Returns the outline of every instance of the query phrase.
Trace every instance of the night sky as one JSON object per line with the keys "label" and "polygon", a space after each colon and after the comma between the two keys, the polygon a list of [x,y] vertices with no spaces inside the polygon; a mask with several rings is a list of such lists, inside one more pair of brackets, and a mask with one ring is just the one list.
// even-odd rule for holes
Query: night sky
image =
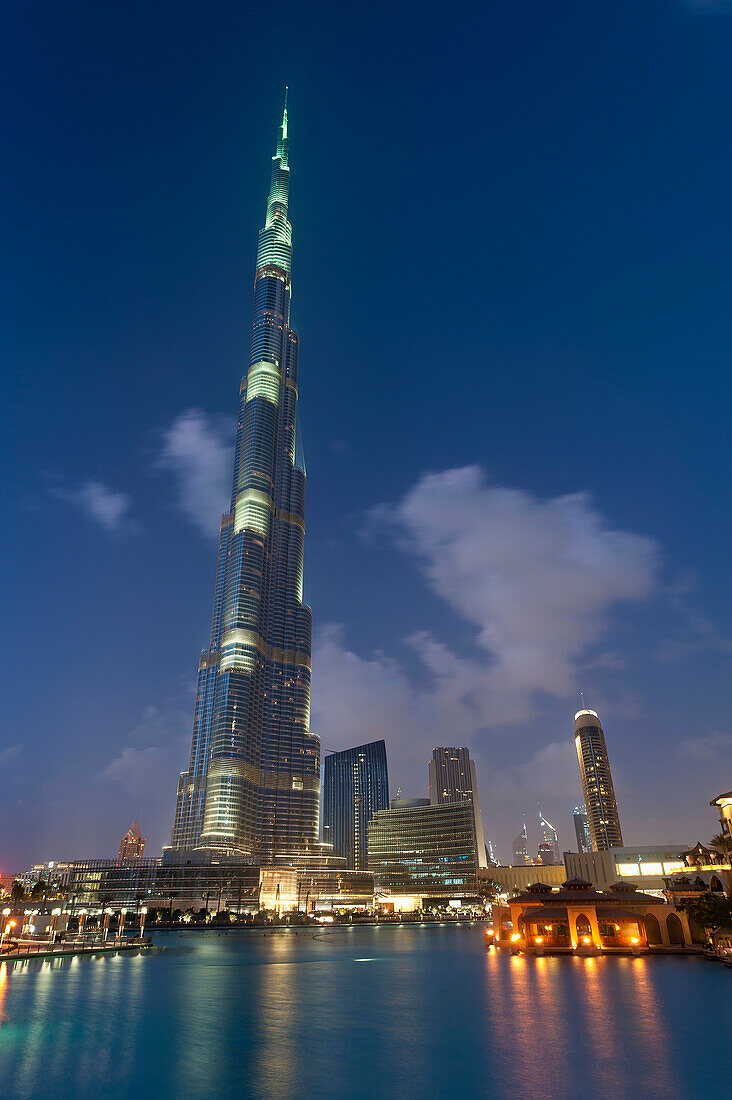
{"label": "night sky", "polygon": [[3,558],[2,573],[4,704],[0,735],[0,871],[20,870],[39,860],[111,855],[135,815],[154,855],[170,837],[177,773],[188,765],[198,653],[208,642],[219,516],[228,498],[238,381],[247,362],[254,260],[285,83],[289,88],[294,327],[301,333],[300,407],[308,476],[305,596],[314,616],[312,727],[329,750],[384,736],[392,789],[423,796],[432,746],[467,743],[476,759],[486,833],[505,862],[525,810],[534,851],[538,800],[566,849],[575,846],[570,809],[582,797],[571,729],[580,691],[603,718],[626,844],[706,842],[717,827],[708,800],[732,786],[729,434],[732,5],[720,0],[496,0],[458,5],[172,3],[39,3],[5,6],[0,171]]}

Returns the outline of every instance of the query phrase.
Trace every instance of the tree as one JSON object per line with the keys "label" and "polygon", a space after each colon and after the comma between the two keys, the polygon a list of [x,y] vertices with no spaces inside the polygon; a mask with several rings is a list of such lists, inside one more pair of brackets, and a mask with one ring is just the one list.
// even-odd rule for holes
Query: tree
{"label": "tree", "polygon": [[478,878],[478,892],[481,897],[491,901],[494,901],[504,888],[497,881],[487,878]]}
{"label": "tree", "polygon": [[39,878],[34,884],[30,893],[31,900],[39,900],[43,898],[45,891],[45,884],[43,880]]}
{"label": "tree", "polygon": [[723,853],[726,857],[728,839],[724,833],[720,832],[713,835],[710,841],[710,847],[717,849]]}
{"label": "tree", "polygon": [[725,896],[711,893],[707,893],[695,898],[680,901],[677,908],[685,910],[692,921],[710,935],[722,929],[732,930],[732,900]]}
{"label": "tree", "polygon": [[17,879],[13,883],[11,890],[11,897],[13,901],[22,901],[25,897],[25,891],[23,886]]}

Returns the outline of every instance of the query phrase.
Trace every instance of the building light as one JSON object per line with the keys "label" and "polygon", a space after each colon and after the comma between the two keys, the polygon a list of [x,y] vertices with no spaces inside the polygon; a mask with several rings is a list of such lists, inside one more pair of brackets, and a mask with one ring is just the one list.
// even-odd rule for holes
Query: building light
{"label": "building light", "polygon": [[590,936],[584,936],[583,938],[583,942],[585,945],[589,945],[592,941]]}
{"label": "building light", "polygon": [[514,942],[518,941],[521,937],[519,933],[513,933],[510,938],[512,942]]}
{"label": "building light", "polygon": [[543,936],[536,936],[535,939],[535,943],[537,944],[541,944],[545,941],[544,940]]}
{"label": "building light", "polygon": [[639,942],[639,938],[637,937],[631,937],[631,938],[630,942],[633,944],[638,944]]}

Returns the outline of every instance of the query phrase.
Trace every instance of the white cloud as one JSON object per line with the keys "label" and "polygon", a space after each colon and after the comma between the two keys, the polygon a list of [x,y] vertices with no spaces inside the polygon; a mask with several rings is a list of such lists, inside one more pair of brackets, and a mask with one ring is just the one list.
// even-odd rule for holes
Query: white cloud
{"label": "white cloud", "polygon": [[[414,783],[435,744],[469,744],[491,775],[493,791],[525,799],[529,791],[562,792],[574,798],[580,789],[571,736],[542,747],[535,716],[542,694],[568,700],[576,690],[580,671],[592,665],[619,667],[622,662],[614,651],[592,652],[610,626],[613,608],[618,602],[647,600],[653,590],[659,553],[650,539],[612,528],[584,493],[544,501],[520,490],[491,485],[477,466],[426,475],[395,505],[380,506],[370,514],[370,532],[386,529],[404,552],[414,557],[430,589],[475,630],[475,651],[470,655],[459,653],[427,629],[403,639],[419,659],[422,675],[412,678],[406,667],[381,651],[364,657],[347,648],[342,628],[330,626],[314,635],[312,724],[326,748],[336,749],[382,737],[388,741],[392,783]],[[502,759],[496,768],[494,736],[489,743],[484,734],[500,730]],[[524,726],[529,738],[505,737],[507,728]]]}
{"label": "white cloud", "polygon": [[18,743],[6,747],[0,751],[0,765],[4,766],[9,765],[20,756],[22,749],[22,745]]}
{"label": "white cloud", "polygon": [[172,472],[176,485],[178,505],[191,522],[207,536],[218,538],[221,516],[227,505],[231,477],[232,447],[230,424],[210,416],[200,409],[188,409],[179,414],[168,429],[163,432],[163,446],[155,466]]}
{"label": "white cloud", "polygon": [[76,490],[56,488],[51,490],[53,495],[79,508],[89,518],[109,532],[130,531],[136,526],[128,517],[132,499],[127,493],[115,491],[95,480],[88,480]]}
{"label": "white cloud", "polygon": [[128,742],[114,759],[102,769],[98,776],[100,780],[118,784],[136,803],[138,808],[161,802],[161,791],[171,807],[175,794],[175,783],[178,773],[185,767],[190,744],[192,709],[188,710],[182,703],[159,708],[150,705],[144,710],[140,721],[127,735]]}
{"label": "white cloud", "polygon": [[679,744],[678,749],[679,754],[688,758],[699,761],[707,761],[722,760],[726,758],[732,748],[732,734],[716,731],[704,736],[686,739]]}
{"label": "white cloud", "polygon": [[563,696],[573,691],[579,661],[606,630],[611,607],[618,602],[644,600],[652,591],[658,551],[650,539],[611,528],[585,493],[543,500],[522,491],[489,484],[483,471],[475,466],[424,475],[396,506],[379,507],[373,518],[385,520],[404,550],[415,556],[431,590],[477,630],[476,641],[486,656],[491,678],[501,691],[519,695],[539,691]]}

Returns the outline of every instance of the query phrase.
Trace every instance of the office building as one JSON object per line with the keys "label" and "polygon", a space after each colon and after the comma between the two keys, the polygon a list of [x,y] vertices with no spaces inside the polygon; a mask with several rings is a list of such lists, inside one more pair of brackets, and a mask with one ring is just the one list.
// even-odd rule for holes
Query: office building
{"label": "office building", "polygon": [[528,852],[528,838],[526,822],[524,814],[521,831],[514,840],[512,848],[513,852],[513,865],[516,866],[529,863]]}
{"label": "office building", "polygon": [[180,776],[171,846],[177,850],[203,848],[269,864],[284,852],[309,851],[318,854],[320,752],[319,739],[310,732],[311,612],[303,603],[305,469],[298,422],[298,335],[290,326],[292,251],[288,205],[290,176],[287,108],[285,104],[272,166],[265,224],[260,232],[256,262],[250,357],[241,386],[230,505],[222,518],[210,642],[199,663],[199,678],[189,768]]}
{"label": "office building", "polygon": [[538,806],[538,819],[540,839],[539,848],[539,856],[540,862],[544,864],[555,865],[560,864],[560,854],[558,836],[556,831],[541,812],[540,806]]}
{"label": "office building", "polygon": [[592,850],[592,844],[590,835],[587,811],[585,805],[575,806],[573,810],[573,818],[578,852],[588,852]]}
{"label": "office building", "polygon": [[685,843],[653,846],[620,847],[582,853],[564,852],[564,861],[567,877],[577,877],[585,879],[598,889],[607,890],[616,882],[631,882],[643,890],[661,896],[665,886],[664,877],[686,870],[684,854],[690,848]]}
{"label": "office building", "polygon": [[583,709],[575,714],[574,725],[575,743],[578,759],[592,847],[594,851],[623,847],[623,840],[604,734],[597,712],[587,709]]}
{"label": "office building", "polygon": [[467,800],[459,803],[415,805],[398,805],[412,800],[397,800],[397,804],[374,815],[368,827],[368,849],[369,869],[374,875],[376,894],[417,895],[423,898],[475,896],[477,889],[477,857],[472,803]]}
{"label": "office building", "polygon": [[118,857],[121,860],[126,860],[139,859],[143,857],[146,840],[141,833],[139,822],[135,819],[120,843]]}
{"label": "office building", "polygon": [[436,747],[429,763],[429,782],[430,800],[433,805],[443,804],[467,800],[472,803],[479,867],[486,867],[488,863],[476,774],[475,763],[470,757],[468,747]]}
{"label": "office building", "polygon": [[367,852],[368,824],[375,812],[388,808],[389,804],[386,746],[383,739],[370,743],[327,755],[324,762],[324,775],[322,800],[323,840],[333,846],[334,852],[346,858],[346,867],[353,870],[365,870],[368,865]]}

